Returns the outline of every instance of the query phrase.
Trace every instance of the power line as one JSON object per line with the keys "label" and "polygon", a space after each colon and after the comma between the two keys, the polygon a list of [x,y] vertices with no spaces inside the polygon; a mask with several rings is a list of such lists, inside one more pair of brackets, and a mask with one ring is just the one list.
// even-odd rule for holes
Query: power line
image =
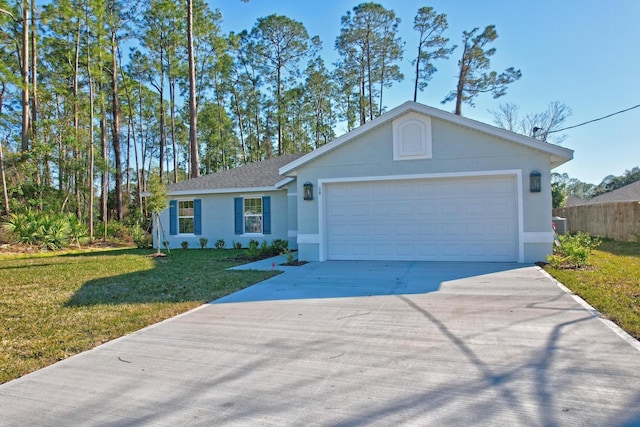
{"label": "power line", "polygon": [[591,120],[575,125],[556,130],[548,131],[547,134],[552,133],[558,132],[574,128],[581,126],[598,121],[611,117],[615,115],[623,113],[634,109],[640,107],[640,104],[639,104],[632,107],[622,110],[616,112],[602,117]]}

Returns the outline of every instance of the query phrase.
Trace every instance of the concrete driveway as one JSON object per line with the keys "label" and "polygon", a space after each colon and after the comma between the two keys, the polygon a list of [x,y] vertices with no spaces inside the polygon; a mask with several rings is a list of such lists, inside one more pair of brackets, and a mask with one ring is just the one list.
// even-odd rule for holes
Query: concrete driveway
{"label": "concrete driveway", "polygon": [[289,268],[285,273],[243,291],[0,386],[0,425],[155,425],[362,426],[366,425],[625,426],[640,425],[640,345],[598,318],[536,267],[515,264],[375,262],[324,262]]}

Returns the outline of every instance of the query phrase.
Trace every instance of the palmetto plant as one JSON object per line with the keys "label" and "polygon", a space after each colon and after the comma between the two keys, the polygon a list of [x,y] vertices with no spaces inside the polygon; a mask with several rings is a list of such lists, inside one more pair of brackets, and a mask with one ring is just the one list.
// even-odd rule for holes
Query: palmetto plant
{"label": "palmetto plant", "polygon": [[15,235],[20,243],[29,244],[37,244],[39,239],[39,225],[36,219],[37,213],[29,209],[24,213],[11,213],[8,220],[4,224],[4,229]]}
{"label": "palmetto plant", "polygon": [[4,228],[9,232],[14,234],[20,243],[39,246],[46,249],[58,249],[67,246],[71,239],[80,246],[80,240],[86,237],[87,233],[86,227],[77,218],[72,215],[58,214],[47,214],[29,209],[23,213],[14,213],[9,215],[9,219],[4,224]]}
{"label": "palmetto plant", "polygon": [[80,247],[82,242],[83,243],[87,241],[89,232],[87,227],[82,220],[78,220],[77,216],[68,213],[67,218],[69,225],[69,238],[74,242]]}
{"label": "palmetto plant", "polygon": [[47,249],[59,249],[68,245],[71,228],[68,217],[61,215],[51,215],[45,214],[40,217],[39,230],[39,245]]}

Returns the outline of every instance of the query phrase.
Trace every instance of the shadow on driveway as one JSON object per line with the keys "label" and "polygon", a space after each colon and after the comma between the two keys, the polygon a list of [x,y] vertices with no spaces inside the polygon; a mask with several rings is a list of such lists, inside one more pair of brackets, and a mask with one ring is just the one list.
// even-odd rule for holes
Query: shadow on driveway
{"label": "shadow on driveway", "polygon": [[[319,263],[311,263],[298,267],[286,267],[285,273],[215,301],[212,303],[230,303],[260,301],[324,298],[356,297],[382,295],[415,294],[423,294],[442,290],[443,284],[454,283],[459,280],[473,278],[472,282],[464,282],[479,285],[487,281],[483,276],[495,273],[517,270],[530,265],[510,263],[427,262],[348,261],[327,261]],[[262,264],[256,264],[259,269]],[[251,265],[242,268],[248,269]]]}

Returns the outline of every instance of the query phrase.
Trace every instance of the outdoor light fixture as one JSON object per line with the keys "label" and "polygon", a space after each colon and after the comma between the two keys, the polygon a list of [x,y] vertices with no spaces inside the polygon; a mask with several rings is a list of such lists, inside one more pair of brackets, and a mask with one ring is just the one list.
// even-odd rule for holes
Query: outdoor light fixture
{"label": "outdoor light fixture", "polygon": [[303,186],[303,196],[304,200],[313,200],[313,187],[312,183],[308,182],[306,182]]}
{"label": "outdoor light fixture", "polygon": [[534,193],[539,192],[541,192],[541,173],[537,171],[534,171],[530,173],[530,192]]}

